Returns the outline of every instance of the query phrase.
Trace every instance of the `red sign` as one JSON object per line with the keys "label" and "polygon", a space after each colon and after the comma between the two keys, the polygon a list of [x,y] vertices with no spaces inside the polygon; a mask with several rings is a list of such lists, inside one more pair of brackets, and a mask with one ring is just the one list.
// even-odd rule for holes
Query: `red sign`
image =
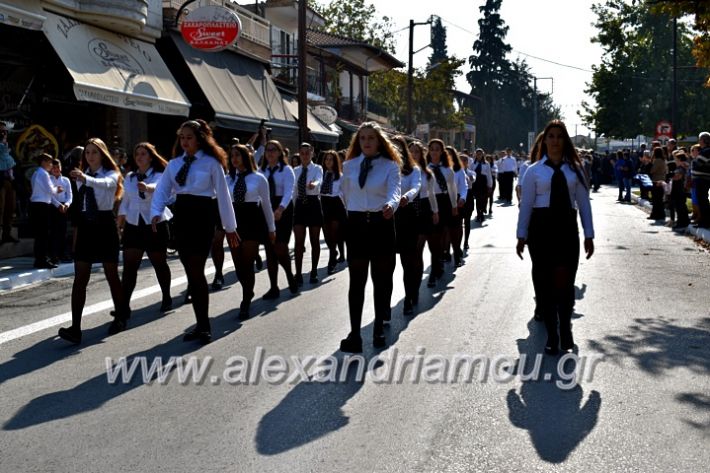
{"label": "red sign", "polygon": [[672,136],[673,132],[672,125],[669,121],[663,120],[657,123],[655,133],[656,139],[658,139],[662,136]]}
{"label": "red sign", "polygon": [[200,50],[214,52],[221,51],[235,44],[241,31],[241,21],[235,12],[224,7],[218,6],[203,6],[189,13],[180,25],[180,30],[184,40],[192,47]]}

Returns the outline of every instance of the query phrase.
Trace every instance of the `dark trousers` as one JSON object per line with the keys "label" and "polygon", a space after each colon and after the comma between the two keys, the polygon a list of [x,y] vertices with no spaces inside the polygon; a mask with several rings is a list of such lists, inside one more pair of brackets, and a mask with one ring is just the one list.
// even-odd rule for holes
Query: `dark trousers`
{"label": "dark trousers", "polygon": [[698,222],[699,225],[705,227],[710,227],[710,203],[709,199],[710,187],[710,179],[695,179],[696,193],[698,204],[698,208],[700,215]]}
{"label": "dark trousers", "polygon": [[361,320],[365,296],[365,289],[369,271],[372,278],[375,314],[374,335],[382,334],[384,330],[384,321],[390,317],[391,305],[391,297],[393,289],[393,272],[396,264],[395,241],[395,224],[394,219],[384,219],[381,212],[370,213],[360,212],[349,212],[348,216],[347,237],[347,253],[349,274],[350,278],[348,295],[351,332],[352,337],[360,337]]}
{"label": "dark trousers", "polygon": [[30,202],[30,213],[34,237],[34,253],[35,263],[45,263],[47,259],[50,231],[50,212],[52,208],[51,204],[36,202]]}
{"label": "dark trousers", "polygon": [[488,192],[487,187],[483,186],[482,188],[474,188],[475,202],[476,211],[477,219],[482,221],[484,218],[484,212],[486,211],[488,198]]}
{"label": "dark trousers", "polygon": [[690,223],[687,206],[686,204],[687,198],[685,192],[682,190],[671,193],[671,202],[676,214],[676,226],[681,227],[687,227]]}
{"label": "dark trousers", "polygon": [[665,220],[665,212],[663,200],[664,200],[664,189],[660,186],[654,185],[651,191],[652,203],[652,211],[650,217],[651,217],[657,220]]}
{"label": "dark trousers", "polygon": [[[580,245],[575,211],[561,214],[545,209],[534,209],[529,228],[527,241],[532,263],[532,277],[536,295],[536,309],[544,320],[548,338],[547,345],[555,349],[560,345],[562,349],[571,349],[574,345],[571,326],[571,316],[574,308],[575,296],[575,281],[579,260]],[[549,228],[556,228],[556,238],[550,238]]]}
{"label": "dark trousers", "polygon": [[499,174],[498,178],[500,185],[500,195],[501,199],[508,201],[512,201],[512,197],[514,176],[514,172],[504,172]]}
{"label": "dark trousers", "polygon": [[60,259],[66,255],[66,239],[68,218],[66,213],[61,213],[56,207],[52,206],[50,213],[50,233],[49,254],[51,258]]}

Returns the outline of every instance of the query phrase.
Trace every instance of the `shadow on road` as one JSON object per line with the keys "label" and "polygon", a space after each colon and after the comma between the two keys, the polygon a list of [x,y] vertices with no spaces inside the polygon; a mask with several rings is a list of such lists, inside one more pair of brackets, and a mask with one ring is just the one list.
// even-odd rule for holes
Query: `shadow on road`
{"label": "shadow on road", "polygon": [[[582,387],[578,384],[570,389],[562,389],[556,383],[568,384],[569,380],[563,375],[572,371],[571,366],[565,365],[562,373],[558,373],[559,357],[544,356],[541,366],[541,378],[524,380],[519,392],[512,388],[508,393],[506,399],[509,415],[509,419],[514,426],[528,431],[534,448],[541,459],[548,462],[557,464],[565,461],[568,457],[596,426],[601,406],[601,397],[598,391],[592,390],[585,403]],[[519,374],[530,374],[536,356],[541,352],[546,339],[545,329],[542,323],[531,320],[528,324],[529,338],[516,340],[520,356],[515,370]],[[550,374],[549,380],[544,380],[546,372]]]}

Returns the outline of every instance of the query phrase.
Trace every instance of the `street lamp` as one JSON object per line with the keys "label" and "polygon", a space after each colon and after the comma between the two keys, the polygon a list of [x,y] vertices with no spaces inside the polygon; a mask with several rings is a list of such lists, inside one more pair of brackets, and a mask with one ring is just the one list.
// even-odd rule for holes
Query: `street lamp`
{"label": "street lamp", "polygon": [[414,54],[423,50],[430,46],[430,43],[416,51],[413,50],[413,38],[414,27],[418,25],[432,24],[432,18],[431,16],[427,22],[416,22],[410,19],[409,30],[409,49],[408,51],[409,55],[407,83],[407,133],[411,134],[413,127],[413,56]]}

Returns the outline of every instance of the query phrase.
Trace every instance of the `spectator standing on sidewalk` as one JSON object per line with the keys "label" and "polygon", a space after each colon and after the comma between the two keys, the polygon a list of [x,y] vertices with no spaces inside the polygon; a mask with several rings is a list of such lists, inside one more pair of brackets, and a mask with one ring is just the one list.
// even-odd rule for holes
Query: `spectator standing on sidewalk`
{"label": "spectator standing on sidewalk", "polygon": [[671,182],[671,203],[675,209],[676,217],[676,223],[673,227],[673,230],[684,230],[689,224],[688,212],[686,203],[687,199],[685,187],[688,168],[688,161],[687,156],[683,151],[675,152],[675,170]]}
{"label": "spectator standing on sidewalk", "polygon": [[698,224],[698,228],[710,228],[710,203],[708,196],[710,189],[710,133],[706,132],[700,132],[699,137],[700,153],[693,162],[693,167],[691,172],[693,181],[695,185],[699,213]]}
{"label": "spectator standing on sidewalk", "polygon": [[53,158],[48,154],[44,153],[39,156],[38,161],[39,166],[32,177],[31,183],[32,193],[30,199],[30,213],[34,236],[34,268],[55,269],[57,266],[48,260],[50,228],[50,212],[52,209],[52,204],[57,194],[63,190],[52,183],[49,173],[52,167],[52,162]]}
{"label": "spectator standing on sidewalk", "polygon": [[615,168],[617,179],[619,192],[617,202],[631,202],[631,180],[632,166],[631,161],[626,153],[618,150]]}
{"label": "spectator standing on sidewalk", "polygon": [[14,173],[13,169],[16,163],[10,154],[10,149],[7,138],[8,132],[5,123],[0,122],[0,223],[2,226],[2,239],[0,243],[16,243],[19,241],[11,235],[12,221],[15,212],[16,196],[14,186]]}
{"label": "spectator standing on sidewalk", "polygon": [[653,185],[651,190],[652,198],[652,210],[651,215],[647,218],[650,220],[661,220],[665,221],[665,213],[663,200],[664,198],[664,185],[668,169],[667,162],[661,147],[655,147],[653,150],[653,160],[649,174]]}
{"label": "spectator standing on sidewalk", "polygon": [[51,180],[54,185],[63,189],[58,193],[52,201],[53,207],[50,213],[50,260],[53,264],[57,264],[61,260],[67,261],[69,258],[67,252],[66,235],[67,231],[68,213],[73,200],[73,193],[70,179],[62,174],[61,160],[55,159],[52,161]]}

